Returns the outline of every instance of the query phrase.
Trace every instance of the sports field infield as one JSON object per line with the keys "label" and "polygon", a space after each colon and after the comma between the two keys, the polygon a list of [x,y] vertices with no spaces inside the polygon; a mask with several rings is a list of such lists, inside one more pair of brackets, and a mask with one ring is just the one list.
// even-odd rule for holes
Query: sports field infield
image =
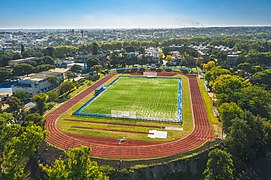
{"label": "sports field infield", "polygon": [[112,111],[123,111],[135,113],[137,118],[143,118],[169,120],[174,120],[181,119],[180,114],[178,114],[178,108],[182,108],[177,104],[181,104],[181,99],[178,99],[178,91],[180,79],[174,78],[157,78],[127,77],[120,77],[110,86],[106,90],[89,102],[83,107],[79,110],[79,114],[89,114],[106,115],[110,116]]}

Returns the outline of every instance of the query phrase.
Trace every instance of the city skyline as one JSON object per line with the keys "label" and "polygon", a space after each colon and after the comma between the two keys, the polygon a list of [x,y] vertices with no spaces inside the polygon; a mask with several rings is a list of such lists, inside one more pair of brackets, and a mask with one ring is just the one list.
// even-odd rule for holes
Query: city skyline
{"label": "city skyline", "polygon": [[247,0],[249,1],[241,0],[236,1],[232,0],[225,1],[211,0],[193,0],[189,1],[179,0],[144,0],[138,0],[134,1],[124,0],[106,0],[100,1],[94,0],[90,2],[86,0],[75,2],[71,0],[60,0],[56,2],[52,0],[37,1],[31,0],[18,1],[20,0],[8,1],[4,0],[1,4],[0,11],[0,29],[14,29],[18,28],[25,29],[67,29],[71,28],[80,29],[82,28],[87,29],[124,28],[172,28],[195,27],[209,27],[232,26],[271,26],[271,13],[268,12],[271,7],[271,2],[267,0]]}

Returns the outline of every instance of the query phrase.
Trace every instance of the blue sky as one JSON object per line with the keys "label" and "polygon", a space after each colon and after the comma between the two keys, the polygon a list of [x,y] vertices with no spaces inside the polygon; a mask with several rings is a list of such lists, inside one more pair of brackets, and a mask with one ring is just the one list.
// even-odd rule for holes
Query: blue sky
{"label": "blue sky", "polygon": [[0,7],[0,28],[160,28],[171,28],[196,26],[199,27],[213,26],[264,25],[271,25],[271,0],[1,0]]}

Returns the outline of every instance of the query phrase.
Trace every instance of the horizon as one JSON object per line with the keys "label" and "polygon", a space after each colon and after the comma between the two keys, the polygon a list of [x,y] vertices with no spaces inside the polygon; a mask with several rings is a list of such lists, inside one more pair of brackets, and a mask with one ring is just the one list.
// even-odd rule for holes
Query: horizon
{"label": "horizon", "polygon": [[225,1],[211,0],[192,0],[188,1],[182,0],[137,0],[132,2],[128,0],[104,0],[102,1],[94,0],[90,2],[87,0],[74,1],[70,0],[60,0],[56,1],[50,0],[43,1],[27,0],[22,1],[18,0],[10,1],[5,0],[1,2],[0,13],[0,29],[139,29],[159,29],[166,28],[168,29],[192,27],[215,27],[250,26],[271,26],[271,15],[268,10],[271,9],[271,2],[267,0],[240,0],[236,1],[232,0]]}

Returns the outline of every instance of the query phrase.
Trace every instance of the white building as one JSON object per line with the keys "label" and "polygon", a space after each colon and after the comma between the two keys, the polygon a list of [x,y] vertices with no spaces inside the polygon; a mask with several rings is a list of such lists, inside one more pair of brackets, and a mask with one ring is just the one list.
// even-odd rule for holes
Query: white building
{"label": "white building", "polygon": [[24,91],[28,92],[31,96],[39,93],[46,92],[56,87],[56,85],[55,85],[50,82],[50,78],[53,77],[57,77],[59,84],[64,81],[64,74],[60,72],[56,72],[46,71],[44,72],[42,72],[24,77],[24,78],[18,81],[18,83],[12,86],[12,92],[15,93],[18,91]]}

